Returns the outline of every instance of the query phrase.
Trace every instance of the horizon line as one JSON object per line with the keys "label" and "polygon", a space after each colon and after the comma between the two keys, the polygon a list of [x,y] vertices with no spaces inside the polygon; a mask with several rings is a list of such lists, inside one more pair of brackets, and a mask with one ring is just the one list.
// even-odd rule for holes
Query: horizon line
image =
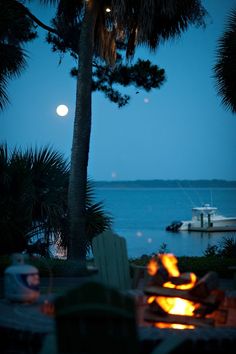
{"label": "horizon line", "polygon": [[115,183],[133,182],[152,182],[161,181],[170,182],[181,181],[202,182],[228,182],[226,183],[236,182],[236,179],[223,179],[213,178],[211,179],[140,179],[114,180],[99,180],[91,179],[95,182],[111,183]]}

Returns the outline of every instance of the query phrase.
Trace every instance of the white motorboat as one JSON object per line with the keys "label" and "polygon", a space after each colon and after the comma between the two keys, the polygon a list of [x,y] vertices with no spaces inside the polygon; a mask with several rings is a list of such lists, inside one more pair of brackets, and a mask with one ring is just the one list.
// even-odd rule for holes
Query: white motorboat
{"label": "white motorboat", "polygon": [[236,231],[236,217],[226,217],[222,215],[218,214],[218,208],[210,206],[210,204],[205,204],[201,207],[196,207],[192,208],[192,219],[185,221],[175,221],[165,228],[168,231],[176,232],[179,231],[204,231],[208,232],[231,231]]}

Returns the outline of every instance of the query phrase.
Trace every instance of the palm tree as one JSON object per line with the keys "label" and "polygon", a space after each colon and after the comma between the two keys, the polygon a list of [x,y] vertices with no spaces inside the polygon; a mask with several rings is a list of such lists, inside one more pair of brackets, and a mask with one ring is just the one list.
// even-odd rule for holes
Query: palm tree
{"label": "palm tree", "polygon": [[236,113],[236,9],[233,9],[229,15],[227,22],[226,30],[218,42],[217,55],[217,62],[214,67],[214,74],[216,81],[216,85],[217,91],[222,100],[223,105],[234,113]]}
{"label": "palm tree", "polygon": [[[40,250],[46,255],[49,249],[49,244],[58,242],[67,249],[68,241],[68,219],[67,196],[68,190],[69,168],[68,164],[63,158],[61,154],[48,147],[37,149],[28,149],[24,152],[16,148],[10,153],[7,145],[1,144],[0,150],[0,254],[8,254],[15,251],[20,251],[27,250],[37,254]],[[91,239],[111,225],[111,218],[104,213],[102,202],[94,202],[93,187],[90,180],[87,185],[86,200],[86,228],[87,242],[86,247],[89,248],[91,243]],[[38,246],[42,246],[42,240],[44,248]]]}
{"label": "palm tree", "polygon": [[47,147],[40,149],[28,149],[24,152],[16,147],[11,153],[5,143],[0,146],[0,231],[1,253],[7,253],[26,250],[29,243],[44,235],[44,240],[47,245],[51,237],[59,235],[61,218],[66,212],[67,198],[66,200],[68,179],[68,165],[60,154]]}
{"label": "palm tree", "polygon": [[71,159],[68,201],[70,217],[70,236],[68,248],[68,258],[81,261],[81,265],[85,264],[86,250],[86,234],[85,230],[86,224],[85,218],[86,212],[85,202],[86,198],[86,190],[87,172],[91,127],[91,103],[92,81],[92,61],[94,56],[98,57],[112,65],[116,59],[116,45],[118,41],[125,44],[127,58],[132,58],[137,45],[147,45],[153,52],[160,43],[170,38],[178,36],[192,24],[202,25],[206,12],[202,5],[200,0],[151,0],[147,1],[125,0],[41,0],[41,2],[58,4],[58,14],[67,18],[68,27],[76,17],[80,22],[80,28],[78,32],[78,48],[79,52],[75,115]]}
{"label": "palm tree", "polygon": [[0,111],[4,108],[9,101],[6,89],[7,84],[10,78],[20,75],[26,65],[26,54],[22,46],[26,42],[30,41],[35,38],[36,34],[34,30],[33,21],[28,17],[24,15],[24,13],[16,0],[0,0],[0,59]]}

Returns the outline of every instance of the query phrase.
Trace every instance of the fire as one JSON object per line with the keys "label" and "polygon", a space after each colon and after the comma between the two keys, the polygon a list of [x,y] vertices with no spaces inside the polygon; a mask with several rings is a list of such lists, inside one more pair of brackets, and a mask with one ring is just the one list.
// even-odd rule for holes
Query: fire
{"label": "fire", "polygon": [[177,277],[181,274],[180,273],[177,266],[178,261],[177,261],[176,257],[172,254],[161,254],[160,253],[159,258],[161,261],[161,262],[168,272],[170,276]]}
{"label": "fire", "polygon": [[148,264],[147,266],[147,270],[149,275],[153,276],[157,273],[159,266],[158,268],[158,264],[156,260],[155,259],[151,259]]}
{"label": "fire", "polygon": [[190,273],[190,282],[186,284],[176,285],[170,282],[167,282],[163,284],[164,287],[173,288],[184,290],[192,289],[195,284],[197,280],[197,276],[193,273]]}
{"label": "fire", "polygon": [[183,299],[175,297],[164,297],[158,296],[157,298],[156,296],[156,301],[161,307],[164,311],[171,314],[193,316],[193,313],[195,309],[195,304],[188,300]]}
{"label": "fire", "polygon": [[161,328],[166,328],[183,329],[193,329],[196,328],[192,325],[175,324],[175,323],[172,324],[159,322],[153,326],[156,326],[154,327]]}
{"label": "fire", "polygon": [[[147,300],[148,304],[151,304],[155,302],[167,313],[175,315],[193,316],[196,304],[188,300],[177,297],[151,296]],[[158,259],[161,264],[167,271],[170,277],[179,277],[180,273],[177,264],[178,263],[176,257],[172,254],[158,254]],[[189,273],[189,282],[187,283],[177,285],[169,281],[162,284],[163,287],[172,288],[183,290],[187,290],[193,288],[197,280],[197,276],[193,273]],[[155,276],[159,268],[158,262],[152,259],[148,265],[148,272],[151,276]],[[174,328],[194,328],[194,326],[189,326],[178,324],[174,324],[159,323],[155,324],[160,328],[165,328],[169,327]]]}

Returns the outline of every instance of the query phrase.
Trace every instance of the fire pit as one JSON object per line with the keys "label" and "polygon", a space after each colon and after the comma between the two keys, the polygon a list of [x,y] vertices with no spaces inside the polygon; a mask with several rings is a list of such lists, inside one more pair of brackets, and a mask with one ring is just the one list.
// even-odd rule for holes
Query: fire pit
{"label": "fire pit", "polygon": [[191,329],[198,327],[214,327],[216,323],[222,323],[226,322],[227,314],[227,310],[219,310],[220,304],[224,301],[225,295],[224,291],[218,289],[219,281],[217,273],[213,272],[209,272],[199,279],[194,273],[180,273],[177,263],[179,263],[173,254],[160,254],[156,257],[152,258],[148,265],[149,280],[144,290],[147,297],[147,301],[148,305],[144,313],[144,320],[152,323],[155,327],[162,328]]}

